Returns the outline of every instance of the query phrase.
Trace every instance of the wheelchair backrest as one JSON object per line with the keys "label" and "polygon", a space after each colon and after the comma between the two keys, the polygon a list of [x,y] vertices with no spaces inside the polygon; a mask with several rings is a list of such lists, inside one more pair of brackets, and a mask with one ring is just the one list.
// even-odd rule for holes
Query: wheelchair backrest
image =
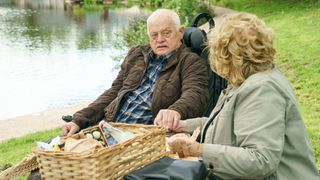
{"label": "wheelchair backrest", "polygon": [[214,28],[214,21],[210,15],[206,13],[201,13],[196,16],[192,19],[191,27],[186,27],[185,30],[183,40],[184,44],[185,44],[194,52],[201,56],[204,61],[206,62],[208,70],[209,81],[208,85],[209,93],[209,100],[208,105],[203,114],[203,116],[209,116],[212,110],[216,104],[220,94],[222,90],[226,88],[227,84],[226,80],[221,77],[211,70],[208,57],[208,51],[205,44],[207,39],[206,33],[205,31],[198,28],[198,23],[202,18],[206,18],[209,23],[209,29]]}

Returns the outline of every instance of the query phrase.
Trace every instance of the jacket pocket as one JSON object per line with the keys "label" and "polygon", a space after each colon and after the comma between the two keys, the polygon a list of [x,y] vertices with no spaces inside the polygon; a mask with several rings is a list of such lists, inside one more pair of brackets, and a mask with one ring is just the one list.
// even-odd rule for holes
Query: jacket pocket
{"label": "jacket pocket", "polygon": [[142,78],[143,74],[143,70],[141,69],[132,69],[128,75],[123,79],[123,89],[121,90],[129,89],[133,89],[131,88],[138,86]]}
{"label": "jacket pocket", "polygon": [[162,92],[165,97],[169,98],[180,97],[181,93],[181,86],[179,82],[175,80],[168,80],[167,84],[164,86]]}

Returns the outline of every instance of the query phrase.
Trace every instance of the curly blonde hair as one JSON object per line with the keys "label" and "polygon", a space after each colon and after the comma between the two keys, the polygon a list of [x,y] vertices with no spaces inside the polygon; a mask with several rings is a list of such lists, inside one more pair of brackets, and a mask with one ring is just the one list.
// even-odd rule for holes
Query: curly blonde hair
{"label": "curly blonde hair", "polygon": [[212,30],[208,35],[208,48],[210,52],[209,57],[211,68],[228,81],[233,86],[239,86],[250,76],[258,72],[269,70],[274,68],[274,60],[276,52],[273,46],[274,35],[272,29],[266,27],[263,21],[258,19],[255,15],[244,13],[236,13],[226,17],[220,27]]}

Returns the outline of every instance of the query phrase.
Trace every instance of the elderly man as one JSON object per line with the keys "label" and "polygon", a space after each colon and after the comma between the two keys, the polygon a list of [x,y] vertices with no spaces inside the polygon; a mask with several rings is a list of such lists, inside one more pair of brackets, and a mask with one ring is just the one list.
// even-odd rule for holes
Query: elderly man
{"label": "elderly man", "polygon": [[180,119],[185,119],[199,116],[205,108],[208,100],[208,90],[207,85],[208,81],[206,65],[199,56],[189,50],[186,46],[181,43],[183,37],[184,29],[180,24],[180,20],[177,14],[171,10],[163,9],[159,9],[152,13],[147,20],[147,27],[149,39],[149,45],[143,45],[132,48],[129,52],[121,66],[121,69],[111,88],[107,90],[92,103],[87,107],[75,113],[71,122],[64,125],[62,129],[64,135],[70,135],[75,133],[82,129],[95,124],[102,120],[117,122],[149,124],[157,124],[165,126],[170,130],[175,128]]}

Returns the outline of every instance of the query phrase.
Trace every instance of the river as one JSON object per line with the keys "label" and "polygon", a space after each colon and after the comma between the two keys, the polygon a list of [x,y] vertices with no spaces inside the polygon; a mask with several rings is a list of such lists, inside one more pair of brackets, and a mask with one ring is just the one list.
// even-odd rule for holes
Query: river
{"label": "river", "polygon": [[78,103],[85,101],[92,101],[106,89],[110,87],[113,79],[117,76],[119,61],[113,60],[124,52],[114,48],[114,42],[119,40],[115,34],[128,26],[130,18],[148,14],[148,11],[143,11],[136,7],[130,8],[104,9],[93,11],[87,11],[82,8],[74,7],[64,4],[62,0],[45,0],[41,1],[27,0],[7,0],[0,3],[0,115],[0,120],[13,117]]}

